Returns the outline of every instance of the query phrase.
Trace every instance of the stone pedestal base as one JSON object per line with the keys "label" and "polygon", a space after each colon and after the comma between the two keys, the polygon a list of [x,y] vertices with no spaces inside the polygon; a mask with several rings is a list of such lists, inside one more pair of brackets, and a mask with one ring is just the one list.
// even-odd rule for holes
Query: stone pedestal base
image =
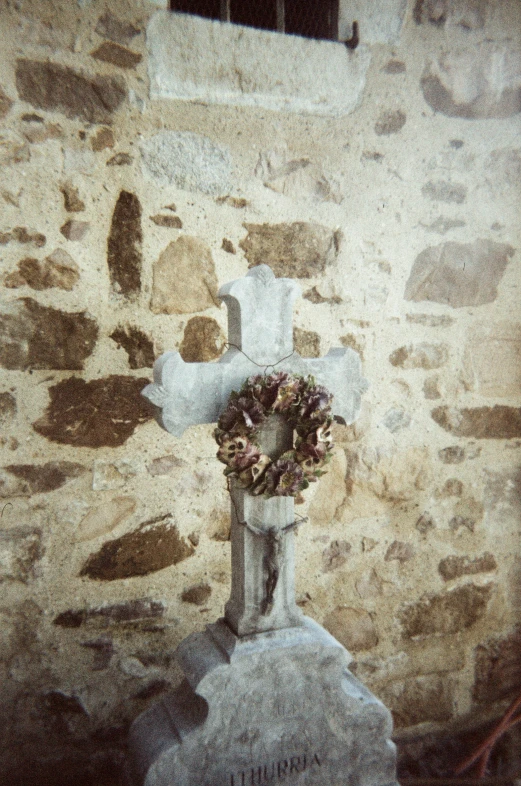
{"label": "stone pedestal base", "polygon": [[285,782],[290,786],[309,784],[327,786],[396,786],[394,745],[389,739],[392,728],[390,712],[348,670],[349,654],[333,637],[313,621],[304,617],[301,626],[237,638],[224,620],[208,626],[205,632],[193,634],[181,643],[177,654],[187,678],[177,690],[139,716],[131,728],[130,741],[135,785],[143,786],[261,786]]}

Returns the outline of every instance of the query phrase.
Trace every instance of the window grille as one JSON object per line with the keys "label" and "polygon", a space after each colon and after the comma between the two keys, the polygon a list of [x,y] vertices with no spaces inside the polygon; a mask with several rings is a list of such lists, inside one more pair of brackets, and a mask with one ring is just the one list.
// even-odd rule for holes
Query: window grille
{"label": "window grille", "polygon": [[170,10],[242,25],[315,39],[338,40],[338,0],[170,0]]}

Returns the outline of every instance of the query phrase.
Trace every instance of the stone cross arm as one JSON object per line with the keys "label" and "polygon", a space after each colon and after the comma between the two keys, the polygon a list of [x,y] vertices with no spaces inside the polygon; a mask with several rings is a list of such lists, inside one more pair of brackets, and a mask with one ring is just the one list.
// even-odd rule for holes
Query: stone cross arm
{"label": "stone cross arm", "polygon": [[250,375],[281,370],[306,376],[311,374],[334,395],[333,411],[348,423],[352,423],[359,414],[361,395],[367,388],[367,382],[362,376],[359,354],[348,348],[334,348],[323,358],[302,359],[293,349],[292,313],[294,301],[300,291],[299,285],[289,279],[276,279],[268,265],[261,265],[251,269],[245,277],[226,284],[219,290],[219,296],[228,306],[228,340],[230,347],[216,363],[185,363],[178,352],[166,352],[154,364],[154,382],[143,390],[143,395],[157,407],[159,421],[166,430],[179,437],[187,427],[194,424],[216,422],[232,391],[237,390]]}

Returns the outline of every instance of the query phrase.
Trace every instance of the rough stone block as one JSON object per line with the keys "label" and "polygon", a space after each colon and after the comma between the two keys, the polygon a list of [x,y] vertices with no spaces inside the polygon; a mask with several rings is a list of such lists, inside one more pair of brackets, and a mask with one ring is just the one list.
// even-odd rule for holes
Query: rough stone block
{"label": "rough stone block", "polygon": [[487,605],[492,593],[494,584],[479,586],[468,584],[440,595],[430,595],[419,601],[405,605],[400,612],[399,617],[401,622],[404,637],[410,638],[440,634],[456,633],[472,626],[486,613]]}
{"label": "rough stone block", "polygon": [[214,263],[210,249],[207,244],[197,238],[184,235],[168,245],[153,266],[153,284],[150,308],[154,313],[179,314],[201,311],[218,304],[217,294],[218,286]]}
{"label": "rough stone block", "polygon": [[326,616],[324,623],[325,628],[342,644],[351,651],[356,652],[372,649],[377,645],[379,640],[376,628],[370,615],[366,610],[343,606],[339,606]]}
{"label": "rough stone block", "polygon": [[497,564],[493,555],[489,551],[482,556],[472,559],[468,556],[458,555],[451,555],[441,560],[438,566],[438,570],[445,582],[466,575],[471,575],[483,572],[488,572],[496,570]]}
{"label": "rough stone block", "polygon": [[507,635],[492,637],[484,643],[477,646],[475,652],[475,680],[473,694],[474,700],[479,703],[490,703],[514,694],[518,691],[521,678],[521,628],[517,627]]}
{"label": "rough stone block", "polygon": [[35,528],[25,527],[18,527],[0,531],[0,583],[8,579],[26,583],[33,576],[35,565],[43,553],[41,542],[41,531]]}
{"label": "rough stone block", "polygon": [[430,674],[391,683],[378,691],[381,699],[392,712],[394,722],[397,728],[402,728],[429,721],[441,722],[450,720],[454,712],[454,689],[450,679],[444,675]]}
{"label": "rough stone block", "polygon": [[119,196],[114,209],[107,246],[107,261],[113,290],[129,298],[136,296],[140,292],[141,284],[142,250],[141,205],[136,195],[123,189]]}
{"label": "rough stone block", "polygon": [[432,418],[444,429],[459,437],[469,437],[479,439],[512,439],[521,437],[521,408],[498,405],[492,407],[483,407],[459,409],[443,406],[435,408],[431,413]]}
{"label": "rough stone block", "polygon": [[221,355],[224,348],[224,336],[219,325],[213,318],[201,316],[191,317],[185,328],[183,338],[179,350],[180,355],[185,362],[205,362],[217,359]]}
{"label": "rough stone block", "polygon": [[475,391],[484,396],[499,397],[517,397],[521,392],[521,324],[503,321],[490,325],[479,325],[474,328],[468,337],[464,354],[464,373],[463,378],[467,388]]}

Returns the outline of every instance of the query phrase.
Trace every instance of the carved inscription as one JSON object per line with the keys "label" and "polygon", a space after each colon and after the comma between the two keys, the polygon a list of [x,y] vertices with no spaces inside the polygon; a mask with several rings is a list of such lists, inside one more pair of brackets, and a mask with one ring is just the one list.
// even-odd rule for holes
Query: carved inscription
{"label": "carved inscription", "polygon": [[283,780],[291,776],[302,772],[315,766],[321,766],[322,762],[317,753],[305,753],[299,756],[294,756],[274,762],[253,767],[234,773],[230,774],[230,779],[229,786],[262,786],[270,781]]}

